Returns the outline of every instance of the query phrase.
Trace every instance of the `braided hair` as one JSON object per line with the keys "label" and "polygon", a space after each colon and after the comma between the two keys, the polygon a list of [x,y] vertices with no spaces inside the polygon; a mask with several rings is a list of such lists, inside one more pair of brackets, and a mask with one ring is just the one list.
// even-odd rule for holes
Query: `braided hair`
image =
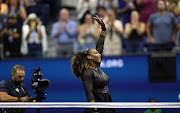
{"label": "braided hair", "polygon": [[90,49],[87,49],[82,52],[79,52],[74,55],[73,56],[71,59],[71,68],[72,72],[76,79],[81,78],[82,78],[82,75],[84,71],[90,67],[90,64],[88,62],[88,58],[87,57],[89,54]]}

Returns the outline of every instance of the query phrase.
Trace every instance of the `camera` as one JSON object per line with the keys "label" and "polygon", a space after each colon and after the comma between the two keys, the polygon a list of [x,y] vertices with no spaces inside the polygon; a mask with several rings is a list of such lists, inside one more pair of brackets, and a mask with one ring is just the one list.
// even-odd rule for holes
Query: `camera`
{"label": "camera", "polygon": [[37,94],[36,100],[37,102],[41,102],[42,100],[46,99],[44,91],[47,90],[50,84],[50,81],[47,79],[42,79],[43,73],[42,75],[40,67],[33,69],[32,78],[32,88],[34,93]]}

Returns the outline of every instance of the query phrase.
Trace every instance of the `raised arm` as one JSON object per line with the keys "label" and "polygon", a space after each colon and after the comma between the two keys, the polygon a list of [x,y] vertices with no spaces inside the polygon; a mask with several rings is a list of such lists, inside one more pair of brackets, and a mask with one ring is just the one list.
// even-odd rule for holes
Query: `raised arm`
{"label": "raised arm", "polygon": [[96,21],[97,22],[101,25],[102,32],[101,30],[101,32],[98,40],[96,44],[96,49],[99,53],[99,55],[100,53],[102,57],[104,43],[106,32],[106,28],[104,23],[102,19],[103,18],[100,18],[96,15],[97,16],[93,17]]}

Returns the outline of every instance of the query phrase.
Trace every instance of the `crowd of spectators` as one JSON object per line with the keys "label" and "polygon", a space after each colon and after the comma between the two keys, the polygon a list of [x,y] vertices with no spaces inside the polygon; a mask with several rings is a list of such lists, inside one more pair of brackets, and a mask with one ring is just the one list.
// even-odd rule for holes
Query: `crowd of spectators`
{"label": "crowd of spectators", "polygon": [[[128,53],[137,53],[160,52],[168,51],[169,52],[179,51],[180,33],[179,34],[180,26],[180,5],[179,0],[77,0],[77,4],[75,10],[77,21],[70,19],[72,9],[68,8],[60,7],[60,0],[0,0],[0,58],[29,57],[33,58],[37,57],[40,58],[48,54],[48,39],[52,39],[56,42],[54,46],[56,50],[56,57],[71,57],[75,51],[82,51],[88,48],[95,48],[96,42],[100,32],[100,26],[94,23],[93,16],[97,15],[105,20],[107,31],[104,48],[104,56],[117,56]],[[51,31],[46,28],[50,24],[52,24]]]}
{"label": "crowd of spectators", "polygon": [[0,59],[7,58],[23,58],[21,57],[41,58],[45,55],[46,55],[48,50],[48,46],[47,42],[48,40],[46,27],[52,19],[52,21],[54,21],[58,15],[57,10],[59,10],[60,9],[59,4],[60,6],[59,0],[58,1],[54,0],[0,0]]}

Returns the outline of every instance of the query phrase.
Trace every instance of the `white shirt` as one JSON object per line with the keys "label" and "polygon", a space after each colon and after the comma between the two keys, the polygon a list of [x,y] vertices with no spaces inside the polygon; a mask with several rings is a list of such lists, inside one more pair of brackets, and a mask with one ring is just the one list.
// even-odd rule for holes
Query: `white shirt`
{"label": "white shirt", "polygon": [[84,0],[79,0],[76,8],[78,13],[78,19],[81,19],[86,12],[87,11],[89,10],[92,15],[96,14],[96,7],[97,9],[98,0],[89,0],[89,2],[84,2]]}
{"label": "white shirt", "polygon": [[[106,56],[116,56],[121,54],[122,52],[121,53],[122,45],[121,36],[118,35],[120,34],[117,34],[114,27],[112,29],[113,33],[112,31],[112,38],[111,35],[111,31],[108,31],[106,35],[104,46],[104,50],[103,55]],[[114,26],[122,32],[123,32],[123,26],[121,21],[119,20],[114,20]],[[107,24],[106,26],[107,30],[109,27]]]}
{"label": "white shirt", "polygon": [[25,55],[28,54],[28,46],[26,45],[34,43],[38,44],[42,44],[43,53],[46,52],[48,47],[47,46],[47,37],[46,30],[44,25],[38,26],[41,30],[42,34],[42,39],[40,40],[38,33],[36,31],[32,31],[28,40],[26,40],[26,37],[29,31],[29,25],[25,24],[24,24],[22,28],[22,36],[21,49],[21,53]]}

